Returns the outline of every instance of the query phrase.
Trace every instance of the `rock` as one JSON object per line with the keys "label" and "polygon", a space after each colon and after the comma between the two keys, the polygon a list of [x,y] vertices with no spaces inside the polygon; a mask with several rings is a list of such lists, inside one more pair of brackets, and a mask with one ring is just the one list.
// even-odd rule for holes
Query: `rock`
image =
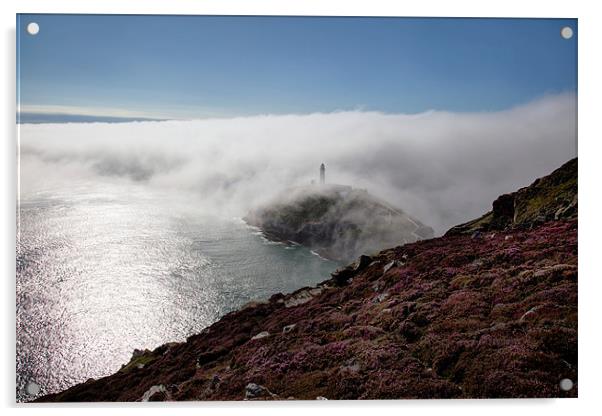
{"label": "rock", "polygon": [[563,277],[565,273],[571,274],[577,272],[577,266],[573,265],[565,264],[558,264],[543,268],[534,272],[533,277],[538,279],[545,278],[554,278],[559,279]]}
{"label": "rock", "polygon": [[379,294],[374,300],[375,303],[379,303],[382,302],[388,298],[389,294],[386,292]]}
{"label": "rock", "polygon": [[264,338],[269,336],[270,335],[269,332],[265,331],[263,331],[259,333],[251,338],[251,340],[256,340]]}
{"label": "rock", "polygon": [[477,231],[483,231],[504,230],[508,228],[518,228],[528,229],[548,221],[567,219],[573,219],[577,217],[577,175],[578,165],[577,158],[574,158],[547,176],[537,179],[530,185],[510,194],[502,195],[493,202],[491,211],[472,221],[451,228],[445,235],[471,234]]}
{"label": "rock", "polygon": [[353,359],[353,358],[346,361],[344,366],[340,368],[342,368],[342,370],[348,371],[354,373],[356,373],[360,371],[360,364]]}
{"label": "rock", "polygon": [[355,271],[358,272],[362,270],[368,266],[372,263],[372,257],[365,255],[361,255],[359,259],[355,268]]}
{"label": "rock", "polygon": [[317,396],[316,399],[317,400],[329,400],[325,397],[321,396]]}
{"label": "rock", "polygon": [[[404,261],[396,260],[392,261],[393,264],[387,269],[387,271],[393,268],[401,267],[405,265]],[[407,259],[407,255],[402,256],[406,259]],[[382,273],[384,274],[387,272],[385,271]]]}
{"label": "rock", "polygon": [[282,293],[276,293],[270,297],[269,302],[274,303],[284,303],[285,299],[285,295]]}
{"label": "rock", "polygon": [[567,205],[563,206],[557,210],[554,216],[554,220],[558,220],[566,218],[570,218],[576,216],[577,206],[578,200],[576,192],[571,202]]}
{"label": "rock", "polygon": [[384,266],[383,270],[383,274],[386,274],[389,270],[395,266],[396,262],[397,261],[392,261],[390,262]]}
{"label": "rock", "polygon": [[471,261],[471,265],[475,267],[482,267],[484,265],[484,261],[481,259],[475,259],[472,263]]}
{"label": "rock", "polygon": [[146,353],[151,352],[147,349],[143,350],[138,349],[134,349],[130,361],[143,355]]}
{"label": "rock", "polygon": [[40,386],[36,383],[31,381],[26,384],[25,388],[25,392],[29,395],[31,396],[35,396],[39,394],[41,390]]}
{"label": "rock", "polygon": [[142,402],[157,401],[164,401],[167,397],[167,390],[164,385],[154,385],[148,390],[144,393],[141,399]]}
{"label": "rock", "polygon": [[351,283],[354,276],[363,270],[372,263],[372,257],[365,255],[361,255],[359,259],[355,262],[350,265],[343,268],[338,269],[331,274],[332,278],[338,286],[342,286]]}
{"label": "rock", "polygon": [[177,342],[169,342],[165,344],[164,344],[160,347],[162,350],[162,354],[164,355],[168,353],[171,349],[181,344]]}
{"label": "rock", "polygon": [[537,306],[530,309],[526,312],[520,317],[519,322],[524,322],[526,319],[528,317],[535,314],[538,309],[540,309],[541,306]]}
{"label": "rock", "polygon": [[335,270],[331,275],[332,278],[337,286],[342,286],[348,283],[349,279],[351,279],[354,273],[354,268],[350,266],[347,267]]}
{"label": "rock", "polygon": [[253,398],[258,397],[266,393],[267,389],[264,387],[254,383],[248,383],[245,389],[245,398]]}
{"label": "rock", "polygon": [[482,232],[478,230],[472,233],[474,234],[471,235],[471,239],[475,240],[483,238],[482,237]]}
{"label": "rock", "polygon": [[514,218],[515,202],[515,194],[505,194],[498,197],[492,204],[493,218],[491,225],[494,229],[503,229],[507,227],[512,224]]}
{"label": "rock", "polygon": [[245,400],[261,399],[270,398],[277,398],[278,396],[269,391],[266,387],[259,385],[255,383],[247,383],[245,390]]}
{"label": "rock", "polygon": [[285,334],[291,332],[296,326],[296,324],[291,324],[283,327],[283,331],[281,331]]}
{"label": "rock", "polygon": [[284,300],[284,304],[287,308],[301,305],[308,302],[318,295],[322,293],[322,287],[317,287],[315,288],[307,288],[299,290],[295,292],[289,296]]}

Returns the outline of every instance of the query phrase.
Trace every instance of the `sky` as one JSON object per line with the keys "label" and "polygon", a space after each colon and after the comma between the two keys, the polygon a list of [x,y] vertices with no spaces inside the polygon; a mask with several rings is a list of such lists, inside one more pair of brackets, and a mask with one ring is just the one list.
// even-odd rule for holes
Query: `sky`
{"label": "sky", "polygon": [[[112,121],[150,118],[167,119],[201,119],[273,114],[306,114],[345,111],[371,111],[391,114],[416,114],[434,110],[464,113],[501,111],[555,94],[577,93],[577,21],[573,19],[475,19],[286,17],[39,15],[17,15],[18,46],[17,50],[18,100],[22,122],[99,120]],[[33,37],[25,28],[29,22],[38,22],[41,31]],[[560,29],[569,25],[576,35],[567,40],[560,36]]]}

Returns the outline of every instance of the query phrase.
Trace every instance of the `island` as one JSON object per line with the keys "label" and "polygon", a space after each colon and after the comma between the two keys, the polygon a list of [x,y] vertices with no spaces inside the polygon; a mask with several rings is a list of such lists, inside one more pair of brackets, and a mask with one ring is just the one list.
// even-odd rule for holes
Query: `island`
{"label": "island", "polygon": [[320,182],[286,189],[266,203],[250,211],[244,219],[248,224],[258,227],[268,239],[290,243],[296,243],[306,246],[323,257],[344,263],[349,262],[363,254],[372,254],[388,247],[434,237],[433,229],[382,199],[372,195],[365,189],[356,189],[351,186],[325,183],[325,164],[320,165]]}

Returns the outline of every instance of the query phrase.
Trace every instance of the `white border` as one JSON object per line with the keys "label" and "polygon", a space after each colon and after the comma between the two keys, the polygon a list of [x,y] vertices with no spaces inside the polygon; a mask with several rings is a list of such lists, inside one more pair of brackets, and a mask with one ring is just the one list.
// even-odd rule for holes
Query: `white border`
{"label": "white border", "polygon": [[521,17],[552,17],[579,18],[579,120],[580,208],[579,253],[580,272],[579,293],[579,400],[503,400],[439,401],[280,403],[209,403],[179,404],[173,407],[178,413],[195,414],[199,413],[230,414],[235,411],[251,414],[286,414],[297,415],[310,413],[330,414],[342,411],[351,415],[362,415],[371,410],[386,413],[419,413],[423,415],[459,414],[466,415],[505,415],[509,413],[544,412],[549,415],[590,414],[601,408],[600,380],[601,360],[598,351],[602,345],[599,327],[602,268],[599,264],[601,203],[600,140],[600,76],[602,69],[598,43],[602,37],[602,23],[593,1],[555,1],[527,2],[523,0],[489,1],[454,0],[398,2],[377,0],[288,0],[284,1],[252,0],[209,1],[197,0],[122,0],[116,1],[86,0],[82,1],[4,0],[0,3],[3,34],[3,57],[1,66],[4,97],[0,114],[3,127],[0,176],[3,194],[1,207],[2,213],[1,263],[4,267],[3,281],[2,358],[0,365],[1,402],[11,415],[16,410],[29,414],[39,411],[56,415],[88,413],[95,414],[129,414],[133,413],[162,414],[167,410],[161,406],[131,406],[109,405],[102,408],[86,405],[44,407],[27,405],[14,408],[15,365],[15,255],[15,194],[16,190],[15,63],[15,13],[61,13],[156,14],[323,15]]}

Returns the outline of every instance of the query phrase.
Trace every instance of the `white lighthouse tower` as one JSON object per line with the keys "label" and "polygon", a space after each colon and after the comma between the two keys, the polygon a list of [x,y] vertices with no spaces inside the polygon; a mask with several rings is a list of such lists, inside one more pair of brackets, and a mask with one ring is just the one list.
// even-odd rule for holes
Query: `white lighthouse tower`
{"label": "white lighthouse tower", "polygon": [[325,166],[323,162],[320,167],[320,184],[325,184]]}

